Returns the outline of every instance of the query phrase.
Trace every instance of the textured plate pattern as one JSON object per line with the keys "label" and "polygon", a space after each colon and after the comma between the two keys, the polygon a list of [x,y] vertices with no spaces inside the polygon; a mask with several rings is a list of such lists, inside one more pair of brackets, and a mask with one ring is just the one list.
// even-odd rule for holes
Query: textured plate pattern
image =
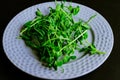
{"label": "textured plate pattern", "polygon": [[[49,6],[54,7],[56,7],[55,6],[54,2],[46,2],[48,3],[44,3],[33,6],[24,10],[14,17],[10,22],[6,28],[3,37],[3,45],[5,52],[7,56],[13,64],[23,71],[31,75],[42,78],[53,79],[68,79],[73,78],[84,75],[92,71],[100,66],[107,58],[109,56],[113,46],[113,34],[109,24],[108,23],[99,13],[85,6],[79,4],[73,3],[71,4],[74,6],[75,6],[79,5],[81,9],[80,13],[75,17],[85,20],[83,21],[87,21],[89,18],[91,16],[96,13],[97,13],[97,16],[91,21],[89,25],[92,27],[92,30],[94,34],[94,42],[97,48],[98,49],[107,53],[104,55],[93,55],[91,56],[87,55],[82,58],[67,64],[63,65],[64,71],[64,73],[61,72],[61,69],[58,69],[58,71],[50,70],[41,65],[41,64],[35,57],[32,53],[32,50],[25,45],[23,40],[15,38],[20,35],[19,34],[20,30],[22,26],[26,21],[31,20],[35,17],[35,12],[38,7],[44,14],[48,14],[49,13],[48,8]],[[67,6],[70,3],[66,3]]]}

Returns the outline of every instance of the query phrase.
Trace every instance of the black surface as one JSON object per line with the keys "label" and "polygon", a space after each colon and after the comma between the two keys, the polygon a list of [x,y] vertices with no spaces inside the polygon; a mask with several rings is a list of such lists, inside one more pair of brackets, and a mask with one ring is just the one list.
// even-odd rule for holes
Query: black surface
{"label": "black surface", "polygon": [[[104,64],[94,71],[84,76],[75,79],[84,80],[120,80],[120,56],[119,52],[120,48],[120,29],[120,0],[73,0],[73,2],[77,2],[78,3],[83,4],[92,8],[97,11],[105,17],[110,24],[113,30],[115,40],[114,41],[114,46],[112,51],[111,54],[107,60]],[[22,10],[31,6],[37,4],[48,1],[53,1],[51,0],[17,0],[1,0],[0,3],[0,34],[1,38],[0,59],[0,80],[18,80],[16,79],[25,80],[41,80],[37,78],[29,75],[23,72],[14,66],[7,58],[3,50],[2,45],[2,38],[3,32],[9,22],[16,14]]]}

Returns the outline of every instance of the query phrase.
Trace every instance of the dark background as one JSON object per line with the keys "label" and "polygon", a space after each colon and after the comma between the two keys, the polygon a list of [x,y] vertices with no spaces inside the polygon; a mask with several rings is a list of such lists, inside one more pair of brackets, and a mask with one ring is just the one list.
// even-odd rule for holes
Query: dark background
{"label": "dark background", "polygon": [[[76,2],[87,6],[92,8],[97,11],[105,17],[110,24],[112,28],[114,35],[114,46],[110,56],[109,57],[104,64],[99,67],[99,68],[92,72],[84,76],[75,79],[84,80],[120,80],[120,46],[120,27],[120,0],[73,0],[73,2]],[[2,38],[3,32],[10,20],[18,13],[22,10],[36,4],[43,3],[41,2],[53,1],[51,0],[1,0],[0,3],[0,33],[1,39],[0,58],[0,80],[18,80],[16,79],[23,80],[41,80],[37,78],[29,75],[23,72],[14,66],[7,58],[3,50],[2,43]]]}

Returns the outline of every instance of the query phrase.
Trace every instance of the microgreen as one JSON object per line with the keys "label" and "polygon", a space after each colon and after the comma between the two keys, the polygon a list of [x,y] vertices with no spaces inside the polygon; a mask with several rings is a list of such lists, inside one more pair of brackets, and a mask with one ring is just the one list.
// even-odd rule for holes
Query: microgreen
{"label": "microgreen", "polygon": [[[56,3],[56,8],[49,7],[50,12],[46,15],[43,15],[41,11],[38,8],[36,12],[35,11],[36,16],[33,20],[26,22],[20,32],[20,36],[25,42],[28,46],[37,51],[37,55],[40,61],[48,67],[53,67],[56,71],[57,69],[57,67],[69,62],[71,60],[73,60],[77,58],[74,53],[75,50],[78,50],[87,52],[91,54],[102,54],[104,53],[96,49],[96,47],[88,42],[87,40],[88,36],[89,36],[87,32],[90,28],[89,24],[88,26],[89,21],[95,17],[97,15],[93,15],[89,20],[85,22],[81,20],[77,22],[74,21],[73,16],[77,15],[78,14],[80,10],[80,6],[73,7],[72,5],[66,6],[65,6],[64,2],[60,4],[55,1]],[[78,45],[79,42],[81,46],[82,45],[87,44],[83,41],[87,41],[87,43],[90,45],[82,47],[81,49]]]}

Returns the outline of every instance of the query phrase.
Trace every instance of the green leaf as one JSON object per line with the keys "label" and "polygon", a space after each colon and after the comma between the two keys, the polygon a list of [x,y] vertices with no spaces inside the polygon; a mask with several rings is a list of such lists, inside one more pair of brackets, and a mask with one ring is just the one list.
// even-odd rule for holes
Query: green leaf
{"label": "green leaf", "polygon": [[62,66],[63,62],[62,60],[57,60],[59,61],[55,61],[55,64],[58,66]]}
{"label": "green leaf", "polygon": [[86,52],[90,49],[83,47],[85,48],[81,48],[80,47],[79,52]]}
{"label": "green leaf", "polygon": [[70,59],[74,59],[72,60],[76,59],[76,56],[70,56]]}
{"label": "green leaf", "polygon": [[31,26],[31,22],[33,21],[29,21],[27,22],[22,26],[26,27],[30,27]]}
{"label": "green leaf", "polygon": [[66,55],[65,57],[64,55],[63,62],[64,63],[65,63],[69,62],[70,58],[70,56]]}
{"label": "green leaf", "polygon": [[68,8],[70,12],[74,15],[78,14],[79,10],[80,12],[80,7],[78,6],[74,8],[70,5]]}
{"label": "green leaf", "polygon": [[36,15],[39,16],[43,16],[40,10],[38,9],[37,8]]}
{"label": "green leaf", "polygon": [[77,7],[73,9],[73,15],[79,14],[77,13],[80,11],[80,7],[78,5]]}
{"label": "green leaf", "polygon": [[87,39],[88,37],[88,33],[86,32],[83,36],[84,39]]}

